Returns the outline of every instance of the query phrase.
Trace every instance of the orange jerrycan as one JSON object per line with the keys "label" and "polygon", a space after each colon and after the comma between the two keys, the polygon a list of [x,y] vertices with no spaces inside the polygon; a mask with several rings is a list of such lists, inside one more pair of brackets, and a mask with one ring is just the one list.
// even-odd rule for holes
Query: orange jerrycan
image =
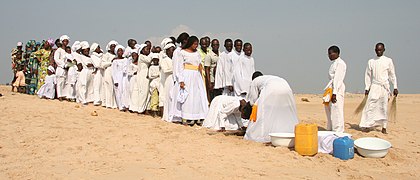
{"label": "orange jerrycan", "polygon": [[318,129],[316,124],[310,124],[300,123],[295,126],[295,151],[297,151],[299,155],[308,156],[312,156],[318,153]]}

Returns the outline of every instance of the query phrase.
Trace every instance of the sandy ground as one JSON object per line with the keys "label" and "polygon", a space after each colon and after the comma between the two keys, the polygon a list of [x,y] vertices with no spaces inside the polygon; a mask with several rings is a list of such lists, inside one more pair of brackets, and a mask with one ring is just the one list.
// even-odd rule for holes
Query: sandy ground
{"label": "sandy ground", "polygon": [[[354,138],[367,137],[379,137],[390,141],[393,146],[388,155],[381,159],[369,159],[355,155],[355,159],[343,161],[326,154],[319,154],[313,157],[303,157],[288,148],[265,146],[264,144],[247,141],[238,136],[224,136],[223,134],[209,135],[207,130],[196,127],[186,127],[164,122],[157,118],[126,113],[94,106],[80,107],[73,103],[39,99],[33,96],[11,93],[9,87],[0,86],[0,91],[4,96],[0,98],[0,179],[200,179],[351,179],[420,179],[420,136],[418,128],[420,127],[420,95],[401,95],[398,100],[398,116],[396,121],[388,123],[389,135],[384,135],[377,131],[362,134],[357,127],[360,117],[353,117],[352,113],[363,97],[362,95],[346,94],[345,105],[346,132],[351,133]],[[300,120],[304,122],[317,123],[321,129],[326,127],[324,110],[319,95],[297,95],[297,106]],[[301,102],[302,97],[308,98],[311,102]],[[98,116],[91,116],[91,111],[97,111]]]}

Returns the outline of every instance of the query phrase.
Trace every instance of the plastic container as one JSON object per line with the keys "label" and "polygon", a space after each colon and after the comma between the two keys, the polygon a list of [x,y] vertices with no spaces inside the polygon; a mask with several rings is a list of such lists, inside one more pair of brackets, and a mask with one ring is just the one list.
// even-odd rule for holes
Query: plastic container
{"label": "plastic container", "polygon": [[316,124],[310,124],[300,123],[295,126],[295,151],[297,151],[299,155],[308,156],[312,156],[318,153],[318,128]]}
{"label": "plastic container", "polygon": [[354,141],[348,137],[346,136],[344,137],[338,138],[334,140],[333,145],[333,156],[342,160],[346,160],[354,158]]}

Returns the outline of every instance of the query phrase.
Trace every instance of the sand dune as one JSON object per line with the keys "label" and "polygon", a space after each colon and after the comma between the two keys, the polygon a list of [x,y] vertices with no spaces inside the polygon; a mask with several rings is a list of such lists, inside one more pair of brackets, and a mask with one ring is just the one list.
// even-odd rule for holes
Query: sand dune
{"label": "sand dune", "polygon": [[[221,134],[209,135],[207,130],[199,127],[186,127],[164,122],[157,118],[126,113],[94,106],[81,107],[74,103],[39,99],[35,96],[11,93],[9,87],[0,86],[0,91],[4,96],[0,98],[0,179],[200,179],[339,179],[420,179],[420,136],[418,128],[420,124],[420,95],[401,95],[398,100],[398,116],[396,121],[388,123],[388,135],[383,135],[378,131],[363,133],[358,130],[359,117],[353,117],[352,113],[364,95],[349,94],[345,97],[345,130],[356,138],[371,136],[383,138],[391,142],[393,146],[388,155],[381,159],[368,159],[356,155],[354,159],[347,161],[342,161],[329,155],[319,154],[313,157],[302,157],[295,152],[286,148],[277,148],[258,143],[247,141],[235,136],[225,136]],[[317,123],[321,129],[326,126],[326,117],[318,95],[297,95],[296,99],[300,121],[304,122]],[[99,116],[91,116],[91,111],[96,111]],[[302,97],[308,98],[309,102],[301,102]]]}

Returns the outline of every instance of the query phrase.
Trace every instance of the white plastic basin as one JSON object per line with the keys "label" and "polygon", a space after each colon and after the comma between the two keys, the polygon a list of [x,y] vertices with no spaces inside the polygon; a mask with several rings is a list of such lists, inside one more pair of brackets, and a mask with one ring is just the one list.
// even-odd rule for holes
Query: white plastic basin
{"label": "white plastic basin", "polygon": [[354,144],[356,148],[358,153],[364,157],[373,158],[381,158],[386,156],[388,152],[389,148],[391,148],[391,143],[385,140],[378,138],[370,137],[366,137],[364,138],[360,138],[354,141]]}
{"label": "white plastic basin", "polygon": [[276,146],[293,147],[294,147],[294,143],[295,135],[294,133],[270,133],[271,141],[272,145]]}

